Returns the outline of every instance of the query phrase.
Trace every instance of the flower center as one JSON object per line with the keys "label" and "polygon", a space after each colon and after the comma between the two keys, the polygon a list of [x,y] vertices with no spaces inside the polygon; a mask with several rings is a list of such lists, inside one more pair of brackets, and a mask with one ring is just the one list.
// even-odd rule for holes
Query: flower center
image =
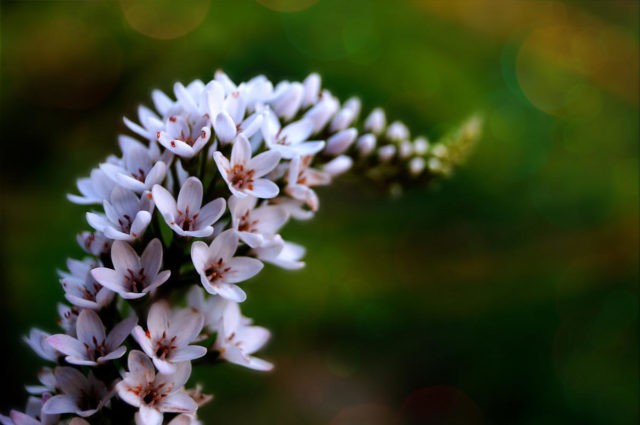
{"label": "flower center", "polygon": [[244,170],[244,166],[240,164],[235,164],[232,169],[230,175],[230,181],[233,187],[240,190],[243,189],[248,188],[249,190],[253,190],[253,181],[255,170]]}
{"label": "flower center", "polygon": [[187,206],[184,213],[178,209],[178,214],[177,223],[183,230],[188,231],[194,230],[196,226],[196,220],[199,214],[200,213],[196,213],[191,216],[189,211],[189,207]]}
{"label": "flower center", "polygon": [[222,257],[216,262],[212,263],[206,268],[204,272],[208,280],[212,283],[219,281],[224,279],[226,273],[230,271],[230,267],[225,267]]}
{"label": "flower center", "polygon": [[144,268],[141,268],[136,274],[132,269],[127,269],[127,274],[125,275],[125,279],[129,292],[138,293],[142,292],[146,285],[146,276],[144,273]]}
{"label": "flower center", "polygon": [[130,231],[133,220],[132,219],[128,214],[124,214],[121,218],[118,218],[118,224],[120,225],[121,229],[124,233],[129,233]]}
{"label": "flower center", "polygon": [[175,344],[176,336],[172,337],[173,338],[167,340],[166,333],[163,333],[163,338],[158,341],[157,340],[155,352],[156,357],[163,360],[167,358],[171,352],[177,348]]}
{"label": "flower center", "polygon": [[255,226],[258,224],[258,220],[254,220],[252,222],[250,219],[250,211],[248,210],[240,217],[240,221],[238,227],[238,231],[249,232],[255,232],[256,230]]}

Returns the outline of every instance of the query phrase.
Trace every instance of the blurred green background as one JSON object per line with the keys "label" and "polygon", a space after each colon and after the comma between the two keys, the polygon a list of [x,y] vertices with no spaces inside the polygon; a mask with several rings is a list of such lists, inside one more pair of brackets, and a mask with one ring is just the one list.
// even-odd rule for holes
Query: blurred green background
{"label": "blurred green background", "polygon": [[148,103],[153,87],[169,91],[176,80],[209,79],[218,67],[238,81],[262,73],[274,79],[300,79],[315,70],[340,98],[360,94],[367,110],[382,104],[391,117],[405,120],[413,131],[434,139],[475,111],[485,116],[485,136],[466,166],[434,190],[415,190],[398,199],[385,199],[362,184],[349,182],[320,192],[323,206],[314,221],[286,227],[284,237],[308,246],[306,269],[292,273],[269,268],[250,284],[244,312],[272,330],[274,337],[262,355],[278,364],[274,373],[263,375],[232,366],[198,370],[194,376],[217,398],[201,412],[205,423],[366,425],[419,424],[634,424],[638,422],[638,1],[368,1],[363,0],[123,1],[2,1],[2,96],[1,339],[2,412],[25,401],[22,383],[34,383],[38,360],[19,339],[34,325],[54,332],[55,303],[64,299],[55,274],[68,256],[82,256],[73,236],[85,228],[84,208],[67,203],[64,194],[75,190],[75,180],[116,149],[116,134],[125,130],[120,116],[134,117],[138,103]]}

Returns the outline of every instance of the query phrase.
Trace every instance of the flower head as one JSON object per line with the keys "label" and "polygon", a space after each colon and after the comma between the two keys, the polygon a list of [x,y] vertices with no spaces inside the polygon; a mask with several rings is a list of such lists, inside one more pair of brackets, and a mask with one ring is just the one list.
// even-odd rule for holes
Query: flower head
{"label": "flower head", "polygon": [[177,365],[204,356],[207,351],[205,347],[190,344],[200,335],[204,322],[204,315],[189,309],[176,310],[172,312],[165,302],[154,303],[149,312],[146,331],[140,326],[136,326],[133,332],[133,336],[144,351],[152,360],[160,372],[165,374],[175,372]]}
{"label": "flower head", "polygon": [[103,267],[95,268],[90,272],[96,281],[105,287],[117,293],[125,299],[133,299],[142,297],[151,292],[169,279],[171,272],[167,270],[160,272],[162,261],[162,244],[159,239],[154,239],[147,246],[140,257],[129,243],[121,241],[114,241],[111,251],[111,257],[114,269]]}
{"label": "flower head", "polygon": [[199,241],[193,243],[191,247],[191,256],[195,269],[199,274],[205,290],[211,294],[219,295],[232,301],[241,302],[247,298],[245,292],[235,284],[255,276],[262,269],[263,265],[260,261],[250,257],[234,256],[238,246],[238,236],[231,230],[227,230],[216,237],[210,245]]}
{"label": "flower head", "polygon": [[167,189],[159,185],[153,187],[153,197],[157,207],[170,227],[178,234],[183,236],[202,237],[210,236],[213,232],[213,224],[221,217],[225,210],[225,202],[223,198],[218,198],[202,206],[203,192],[203,185],[197,177],[189,177],[183,185],[178,195],[177,202]]}
{"label": "flower head", "polygon": [[195,412],[198,406],[196,402],[184,391],[183,387],[191,373],[191,366],[189,362],[180,363],[176,367],[175,372],[168,374],[156,374],[152,361],[142,351],[132,350],[128,358],[128,365],[129,371],[124,374],[123,380],[116,385],[116,390],[120,398],[131,405],[140,409],[136,414],[137,423],[145,425],[161,425],[163,418],[163,413],[167,412],[186,413]]}
{"label": "flower head", "polygon": [[58,351],[66,355],[66,361],[71,364],[93,366],[122,357],[126,351],[126,347],[121,345],[129,334],[137,322],[137,318],[133,316],[120,322],[106,335],[104,326],[98,315],[93,310],[85,309],[80,312],[76,324],[77,339],[65,334],[56,334],[47,338],[47,342]]}
{"label": "flower head", "polygon": [[261,178],[273,170],[277,165],[280,159],[280,154],[273,151],[264,152],[252,158],[251,147],[246,137],[242,133],[236,137],[233,146],[230,161],[220,152],[214,152],[213,156],[217,166],[223,178],[234,195],[241,198],[250,195],[260,198],[273,198],[278,194],[279,190],[278,186],[270,180],[265,178]]}

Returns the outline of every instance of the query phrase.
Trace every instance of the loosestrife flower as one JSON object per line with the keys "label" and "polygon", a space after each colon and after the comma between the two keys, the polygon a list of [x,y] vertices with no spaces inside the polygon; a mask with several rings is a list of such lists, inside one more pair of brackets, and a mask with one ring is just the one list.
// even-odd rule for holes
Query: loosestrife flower
{"label": "loosestrife flower", "polygon": [[[25,387],[31,395],[24,412],[14,410],[0,417],[2,425],[68,424],[77,425],[99,422],[161,425],[167,412],[172,414],[169,425],[198,425],[197,409],[212,399],[200,386],[184,388],[194,364],[232,363],[260,371],[273,370],[273,364],[255,355],[270,340],[271,331],[241,314],[240,305],[248,296],[239,285],[256,278],[265,265],[291,270],[304,268],[305,247],[281,237],[288,220],[309,220],[321,206],[316,188],[327,185],[343,174],[358,176],[394,194],[404,187],[425,184],[438,177],[449,175],[454,167],[463,161],[479,133],[479,120],[473,119],[440,140],[412,136],[408,128],[397,120],[388,125],[386,113],[378,107],[361,119],[362,103],[355,97],[343,103],[322,85],[318,74],[311,74],[301,82],[285,81],[275,84],[262,75],[238,84],[218,70],[210,82],[175,83],[172,97],[157,89],[151,93],[153,108],[139,106],[136,121],[123,118],[130,133],[117,137],[122,156],[111,155],[77,182],[78,194],[67,195],[70,202],[92,206],[85,219],[93,230],[80,232],[75,238],[89,258],[67,261],[67,270],[58,272],[68,305],[58,304],[58,324],[62,330],[51,333],[34,328],[23,340],[48,364],[38,375],[39,384]],[[129,370],[117,376],[125,357]]]}

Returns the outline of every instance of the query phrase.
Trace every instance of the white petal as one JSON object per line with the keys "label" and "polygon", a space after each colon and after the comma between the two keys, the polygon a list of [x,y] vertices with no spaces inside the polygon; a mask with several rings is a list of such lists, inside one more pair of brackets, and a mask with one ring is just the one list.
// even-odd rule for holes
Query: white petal
{"label": "white petal", "polygon": [[230,283],[238,283],[249,279],[257,274],[263,269],[263,263],[256,259],[248,257],[233,257],[226,265],[232,269],[225,275],[225,282]]}
{"label": "white petal", "polygon": [[226,111],[222,111],[215,116],[214,125],[214,130],[218,139],[224,144],[230,143],[236,136],[236,126],[233,119],[231,117]]}
{"label": "white petal", "polygon": [[258,179],[253,182],[253,190],[247,190],[247,193],[254,196],[259,198],[268,199],[276,197],[279,193],[279,189],[277,185],[271,181],[266,179]]}
{"label": "white petal", "polygon": [[84,343],[91,347],[96,347],[94,346],[101,343],[106,340],[105,332],[105,328],[96,312],[92,310],[84,309],[79,314],[76,324],[76,329],[79,341]]}
{"label": "white petal", "polygon": [[224,198],[218,198],[203,206],[199,213],[197,220],[198,224],[198,227],[206,226],[210,226],[220,219],[220,217],[224,214],[225,210],[225,202]]}
{"label": "white petal", "polygon": [[112,262],[114,266],[114,269],[123,273],[128,270],[137,270],[140,264],[140,260],[137,254],[130,244],[120,241],[115,241],[112,246],[111,253]]}
{"label": "white petal", "polygon": [[290,124],[283,128],[279,135],[280,140],[284,139],[291,144],[297,144],[308,139],[311,134],[313,130],[313,123],[311,120],[303,118]]}
{"label": "white petal", "polygon": [[136,423],[138,425],[162,425],[163,419],[163,414],[157,410],[142,403],[139,410],[135,415]]}
{"label": "white petal", "polygon": [[191,246],[191,257],[195,268],[197,272],[202,272],[206,264],[209,260],[209,248],[207,244],[201,241],[195,241]]}
{"label": "white petal", "polygon": [[86,357],[87,353],[86,349],[82,343],[76,339],[68,335],[62,334],[58,334],[47,337],[46,341],[50,346],[62,353],[66,355],[71,355],[81,357]]}
{"label": "white petal", "polygon": [[247,139],[243,134],[239,134],[235,139],[232,149],[230,161],[231,165],[241,164],[243,165],[247,163],[251,158],[251,147]]}
{"label": "white petal", "polygon": [[156,238],[149,242],[142,255],[140,261],[140,265],[144,270],[146,276],[151,277],[155,276],[159,271],[161,266],[162,260],[163,255],[162,244],[158,238]]}
{"label": "white petal", "polygon": [[106,340],[106,346],[112,350],[121,345],[131,332],[135,326],[137,322],[137,316],[132,316],[128,318],[123,320],[113,327],[108,336]]}
{"label": "white petal", "polygon": [[158,407],[160,411],[167,412],[194,412],[198,407],[196,402],[187,394],[181,391],[179,391],[170,394],[165,397],[158,403]]}
{"label": "white petal", "polygon": [[73,398],[68,395],[57,395],[48,399],[44,404],[42,408],[43,413],[51,415],[55,414],[70,413],[75,413],[79,408],[76,402]]}
{"label": "white petal", "polygon": [[171,358],[172,362],[177,362],[190,361],[205,356],[207,352],[207,348],[201,346],[193,345],[188,346],[179,348],[174,351]]}
{"label": "white petal", "polygon": [[137,238],[141,236],[151,221],[152,216],[151,216],[150,212],[146,211],[139,211],[136,215],[134,220],[131,226],[130,233],[133,238]]}
{"label": "white petal", "polygon": [[152,190],[152,194],[154,202],[158,209],[162,214],[169,214],[173,216],[177,216],[177,205],[175,200],[168,190],[161,186],[156,184]]}
{"label": "white petal", "polygon": [[251,159],[248,164],[248,168],[249,168],[255,171],[254,177],[258,178],[263,176],[272,171],[278,164],[280,160],[281,155],[274,151],[268,151],[260,154]]}
{"label": "white petal", "polygon": [[179,193],[177,203],[177,209],[184,214],[187,210],[191,214],[196,213],[200,208],[202,204],[203,190],[202,184],[198,178],[194,177],[191,177],[186,180]]}

